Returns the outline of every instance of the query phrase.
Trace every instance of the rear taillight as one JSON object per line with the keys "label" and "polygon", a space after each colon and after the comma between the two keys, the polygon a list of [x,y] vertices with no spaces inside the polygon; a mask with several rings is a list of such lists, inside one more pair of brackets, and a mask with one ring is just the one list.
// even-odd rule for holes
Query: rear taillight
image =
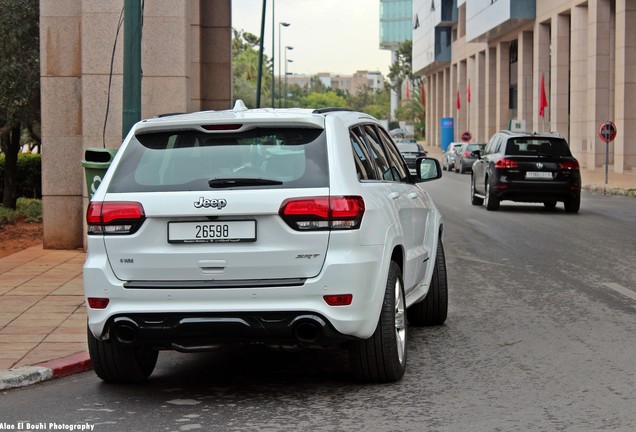
{"label": "rear taillight", "polygon": [[559,165],[559,169],[570,170],[579,170],[579,164],[577,160],[570,160],[562,162]]}
{"label": "rear taillight", "polygon": [[324,295],[323,298],[326,303],[330,306],[349,306],[352,302],[352,294],[337,294],[333,295]]}
{"label": "rear taillight", "polygon": [[300,231],[308,231],[338,229],[359,229],[365,209],[364,200],[359,196],[335,196],[330,197],[292,198],[284,201],[279,210],[279,215],[292,229]]}
{"label": "rear taillight", "polygon": [[109,298],[97,298],[89,297],[87,300],[88,304],[91,309],[104,309],[108,306],[109,302]]}
{"label": "rear taillight", "polygon": [[471,152],[467,151],[465,151],[464,153],[463,151],[463,155],[466,159],[467,158],[471,157]]}
{"label": "rear taillight", "polygon": [[87,213],[88,234],[115,235],[123,235],[135,233],[143,223],[145,219],[145,213],[142,205],[138,202],[90,202]]}
{"label": "rear taillight", "polygon": [[514,168],[518,168],[520,164],[516,161],[503,158],[505,159],[500,159],[495,163],[495,167],[498,168],[509,169]]}

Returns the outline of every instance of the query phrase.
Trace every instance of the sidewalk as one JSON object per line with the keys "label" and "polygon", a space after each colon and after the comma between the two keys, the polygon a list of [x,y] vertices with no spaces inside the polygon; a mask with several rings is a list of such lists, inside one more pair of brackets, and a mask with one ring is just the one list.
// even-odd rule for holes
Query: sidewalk
{"label": "sidewalk", "polygon": [[[39,245],[0,259],[0,390],[17,387],[90,369],[91,365],[87,351],[86,332],[86,313],[84,303],[82,272],[85,254],[82,250],[45,250]],[[636,175],[609,173],[608,185],[604,184],[604,171],[593,172],[582,170],[584,189],[597,193],[636,196]],[[440,148],[427,148],[431,157],[441,158]]]}
{"label": "sidewalk", "polygon": [[86,339],[86,317],[81,270],[86,256],[82,250],[45,250],[39,245],[0,259],[0,390],[26,385],[90,368]]}

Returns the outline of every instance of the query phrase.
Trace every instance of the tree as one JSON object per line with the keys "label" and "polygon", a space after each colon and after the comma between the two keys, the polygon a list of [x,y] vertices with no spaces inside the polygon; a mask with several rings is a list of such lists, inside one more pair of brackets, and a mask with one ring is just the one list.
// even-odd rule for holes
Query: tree
{"label": "tree", "polygon": [[[233,30],[234,35],[232,43],[233,87],[233,100],[242,99],[248,108],[254,108],[256,104],[256,84],[258,72],[259,48],[260,38],[249,32]],[[271,97],[271,60],[265,56],[263,71],[262,100],[268,100],[267,96]]]}
{"label": "tree", "polygon": [[17,200],[17,159],[20,148],[20,139],[22,127],[34,132],[40,119],[39,19],[39,0],[0,0],[0,57],[2,61],[0,65],[0,148],[5,155],[3,202],[3,207],[15,209]]}
{"label": "tree", "polygon": [[412,40],[406,40],[399,45],[395,62],[391,65],[389,73],[387,77],[389,81],[389,85],[391,89],[399,93],[401,90],[402,83],[407,79],[412,82],[413,82],[415,78],[412,71]]}
{"label": "tree", "polygon": [[317,93],[313,92],[309,94],[301,99],[301,106],[309,108],[323,108],[334,107],[349,108],[348,102],[345,97],[338,95],[335,91],[331,90],[324,93]]}

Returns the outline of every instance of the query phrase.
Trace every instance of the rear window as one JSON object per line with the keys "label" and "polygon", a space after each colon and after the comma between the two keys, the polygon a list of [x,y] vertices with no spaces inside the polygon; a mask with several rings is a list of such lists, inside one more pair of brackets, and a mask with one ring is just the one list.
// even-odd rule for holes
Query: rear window
{"label": "rear window", "polygon": [[270,184],[247,184],[240,188],[299,188],[328,186],[328,168],[324,130],[307,128],[256,128],[237,133],[206,133],[195,131],[181,131],[141,134],[135,136],[126,149],[109,185],[108,191],[114,193],[132,192],[210,190],[210,180],[245,179],[256,179],[271,180]]}
{"label": "rear window", "polygon": [[516,138],[508,140],[505,154],[513,156],[538,156],[563,157],[570,157],[572,156],[566,141],[564,139],[556,138],[524,138]]}

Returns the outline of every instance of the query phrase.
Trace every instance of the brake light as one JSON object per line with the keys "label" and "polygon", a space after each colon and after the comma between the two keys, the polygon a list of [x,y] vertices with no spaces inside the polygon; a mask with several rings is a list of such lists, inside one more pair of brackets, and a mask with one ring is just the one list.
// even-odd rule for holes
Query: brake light
{"label": "brake light", "polygon": [[500,159],[495,163],[495,167],[498,168],[508,169],[513,168],[518,168],[520,164],[516,161],[503,158],[505,159]]}
{"label": "brake light", "polygon": [[464,151],[463,154],[463,156],[467,158],[471,157],[471,152],[468,151]]}
{"label": "brake light", "polygon": [[328,197],[297,198],[288,199],[283,202],[279,210],[279,215],[293,230],[304,231],[327,230],[336,229],[358,229],[361,223],[365,208],[363,197],[357,196],[338,196]]}
{"label": "brake light", "polygon": [[145,220],[145,213],[142,205],[138,202],[90,202],[86,216],[88,228],[88,234],[99,235],[123,235],[135,233]]}
{"label": "brake light", "polygon": [[570,170],[579,170],[579,164],[577,160],[570,160],[562,162],[559,165],[559,169]]}
{"label": "brake light", "polygon": [[202,128],[209,131],[232,131],[240,129],[243,125],[241,124],[215,124],[211,125],[201,125]]}

